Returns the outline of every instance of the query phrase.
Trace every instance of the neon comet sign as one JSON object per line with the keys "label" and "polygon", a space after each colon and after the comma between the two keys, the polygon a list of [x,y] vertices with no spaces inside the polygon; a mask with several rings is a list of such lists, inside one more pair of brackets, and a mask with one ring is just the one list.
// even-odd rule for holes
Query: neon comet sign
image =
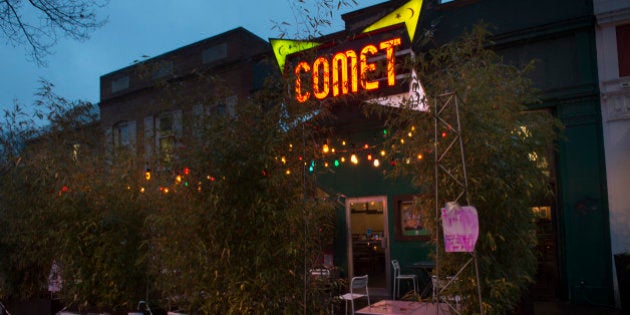
{"label": "neon comet sign", "polygon": [[406,56],[412,56],[411,45],[422,6],[422,0],[411,0],[368,27],[361,33],[341,42],[330,42],[324,43],[278,39],[269,39],[281,70],[292,84],[291,89],[295,101],[302,103],[312,100],[322,100],[362,93],[367,93],[380,96],[398,94],[410,91],[409,80],[413,75],[402,66]]}
{"label": "neon comet sign", "polygon": [[[395,48],[401,45],[401,37],[380,41],[378,45],[368,44],[356,51],[351,49],[335,53],[330,59],[322,56],[316,57],[312,64],[306,61],[299,61],[293,71],[295,75],[294,87],[296,100],[301,103],[307,101],[313,95],[316,99],[323,100],[331,95],[331,88],[333,97],[359,92],[359,85],[362,90],[370,91],[379,89],[381,81],[370,79],[370,74],[377,71],[377,63],[369,60],[384,50],[386,58],[386,85],[391,87],[396,85],[395,60]],[[303,74],[311,74],[311,86],[305,86],[302,81]]]}

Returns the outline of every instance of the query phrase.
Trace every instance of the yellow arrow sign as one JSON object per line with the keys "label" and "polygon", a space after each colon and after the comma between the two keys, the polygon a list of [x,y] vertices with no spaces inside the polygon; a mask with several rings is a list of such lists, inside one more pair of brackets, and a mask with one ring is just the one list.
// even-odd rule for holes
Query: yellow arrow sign
{"label": "yellow arrow sign", "polygon": [[415,33],[422,7],[423,0],[411,0],[405,4],[379,20],[365,29],[362,33],[365,33],[390,26],[402,23],[405,23],[410,39],[412,42]]}
{"label": "yellow arrow sign", "polygon": [[286,59],[286,56],[294,53],[310,49],[316,47],[321,44],[317,42],[302,41],[298,40],[276,39],[269,39],[270,42],[280,69],[283,73]]}

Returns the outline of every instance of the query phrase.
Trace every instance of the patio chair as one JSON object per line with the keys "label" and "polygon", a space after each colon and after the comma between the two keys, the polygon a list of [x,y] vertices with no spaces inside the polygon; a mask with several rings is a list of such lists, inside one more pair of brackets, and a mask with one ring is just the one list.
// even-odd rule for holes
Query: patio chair
{"label": "patio chair", "polygon": [[393,271],[394,275],[393,276],[394,280],[393,291],[393,299],[396,300],[400,294],[400,280],[412,280],[413,288],[414,292],[418,292],[417,287],[417,274],[401,274],[400,265],[396,259],[391,261],[393,267]]}
{"label": "patio chair", "polygon": [[362,298],[366,298],[369,306],[371,304],[370,299],[368,287],[368,275],[358,276],[352,278],[350,283],[349,292],[338,297],[345,301],[345,312],[347,315],[348,307],[348,301],[352,302],[351,303],[352,309],[352,314],[355,314],[355,301]]}

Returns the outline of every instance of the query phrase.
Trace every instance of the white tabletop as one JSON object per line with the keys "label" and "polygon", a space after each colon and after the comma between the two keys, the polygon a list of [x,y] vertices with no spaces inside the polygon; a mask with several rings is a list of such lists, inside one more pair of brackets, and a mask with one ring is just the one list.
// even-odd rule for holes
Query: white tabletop
{"label": "white tabletop", "polygon": [[437,308],[440,307],[440,315],[446,315],[450,314],[448,306],[444,304],[427,303],[415,301],[386,300],[385,299],[356,311],[356,314],[369,315],[384,315],[382,314],[391,315],[433,315],[437,313]]}
{"label": "white tabletop", "polygon": [[422,306],[423,302],[411,301],[389,300],[382,300],[369,306],[365,307],[361,309],[356,312],[357,314],[372,315],[384,314],[397,315],[406,315],[411,314]]}

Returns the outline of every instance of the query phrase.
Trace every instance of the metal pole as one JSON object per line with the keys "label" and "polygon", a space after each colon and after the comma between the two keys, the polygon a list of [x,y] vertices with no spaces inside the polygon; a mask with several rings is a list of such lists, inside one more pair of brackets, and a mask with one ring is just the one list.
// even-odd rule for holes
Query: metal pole
{"label": "metal pole", "polygon": [[[303,295],[303,309],[304,315],[308,314],[307,313],[307,292],[310,278],[308,277],[310,276],[308,268],[307,244],[308,240],[308,217],[305,213],[304,216],[304,267]],[[305,206],[307,197],[306,190],[306,166],[302,164],[302,181],[303,197],[302,202]],[[306,147],[305,130],[304,124],[302,124],[302,144],[303,156],[307,156],[305,154]]]}
{"label": "metal pole", "polygon": [[434,160],[434,176],[435,214],[435,229],[436,233],[435,254],[435,275],[438,280],[431,284],[433,285],[433,292],[436,292],[435,298],[437,315],[440,315],[439,298],[439,273],[440,269],[439,258],[439,250],[440,234],[439,230],[440,226],[439,205],[439,163],[438,140],[438,125],[439,121],[438,119],[440,107],[437,97],[434,102]]}
{"label": "metal pole", "polygon": [[480,315],[484,314],[482,301],[481,286],[479,272],[476,249],[474,252],[473,250],[473,255],[475,271],[477,284],[477,291],[480,314]]}
{"label": "metal pole", "polygon": [[[466,202],[469,206],[471,204],[469,192],[468,187],[468,180],[466,162],[463,141],[461,124],[459,106],[458,98],[455,96],[456,117],[457,121],[457,125],[459,136],[461,158],[463,169],[464,182],[464,186]],[[480,314],[484,315],[483,308],[481,290],[481,285],[479,273],[478,263],[476,249],[472,252],[474,263],[475,272],[476,280],[477,292]]]}

